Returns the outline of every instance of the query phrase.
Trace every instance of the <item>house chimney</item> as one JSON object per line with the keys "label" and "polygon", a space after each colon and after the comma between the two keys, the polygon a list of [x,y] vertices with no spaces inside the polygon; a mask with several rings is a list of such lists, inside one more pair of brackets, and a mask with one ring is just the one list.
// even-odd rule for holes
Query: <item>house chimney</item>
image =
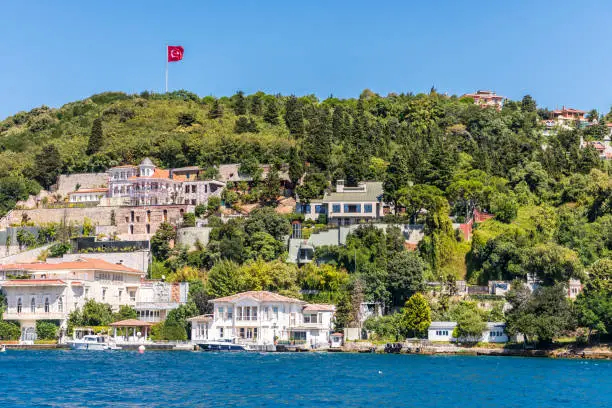
{"label": "house chimney", "polygon": [[337,180],[336,187],[336,192],[340,193],[344,192],[344,180]]}

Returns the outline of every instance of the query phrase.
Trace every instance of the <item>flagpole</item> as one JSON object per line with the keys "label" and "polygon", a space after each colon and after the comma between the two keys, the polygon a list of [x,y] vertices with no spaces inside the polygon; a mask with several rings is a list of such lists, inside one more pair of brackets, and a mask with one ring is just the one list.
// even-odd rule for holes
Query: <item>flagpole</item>
{"label": "flagpole", "polygon": [[166,53],[165,57],[166,61],[165,80],[165,93],[168,93],[168,47],[166,43]]}

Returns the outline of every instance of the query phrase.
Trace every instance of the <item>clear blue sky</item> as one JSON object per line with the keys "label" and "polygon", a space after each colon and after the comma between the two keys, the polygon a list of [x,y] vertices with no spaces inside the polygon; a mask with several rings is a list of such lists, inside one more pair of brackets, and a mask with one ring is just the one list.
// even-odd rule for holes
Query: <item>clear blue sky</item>
{"label": "clear blue sky", "polygon": [[356,96],[367,87],[378,93],[428,91],[433,84],[440,92],[461,93],[488,88],[516,100],[529,92],[543,107],[568,106],[584,109],[596,108],[607,112],[612,102],[612,54],[606,45],[612,36],[612,1],[317,1],[126,1],[57,1],[13,1],[2,4],[0,35],[0,118],[44,104],[54,107],[104,91],[139,92],[143,90],[164,91],[165,43],[185,46],[185,60],[170,65],[170,90],[184,88],[202,95],[230,95],[240,89],[248,93],[258,91],[346,97]]}

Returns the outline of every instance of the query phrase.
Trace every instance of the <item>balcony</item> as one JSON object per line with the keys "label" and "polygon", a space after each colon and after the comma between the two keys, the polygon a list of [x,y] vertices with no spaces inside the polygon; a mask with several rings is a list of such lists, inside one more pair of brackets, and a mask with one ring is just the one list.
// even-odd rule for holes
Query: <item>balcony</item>
{"label": "balcony", "polygon": [[67,313],[57,312],[50,312],[46,313],[41,311],[33,313],[24,311],[17,314],[15,310],[9,310],[3,314],[3,320],[63,320],[67,318]]}

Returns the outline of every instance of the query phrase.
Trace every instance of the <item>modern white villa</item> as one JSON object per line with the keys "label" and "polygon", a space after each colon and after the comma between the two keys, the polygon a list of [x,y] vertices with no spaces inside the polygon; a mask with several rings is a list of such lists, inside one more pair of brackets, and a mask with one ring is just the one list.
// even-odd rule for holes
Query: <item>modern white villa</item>
{"label": "modern white villa", "polygon": [[187,300],[188,284],[171,284],[160,282],[144,281],[144,272],[119,264],[111,263],[100,259],[80,258],[75,261],[70,261],[55,263],[33,263],[0,265],[0,289],[6,297],[8,307],[3,315],[3,319],[16,321],[20,323],[22,334],[21,341],[31,341],[36,339],[36,322],[40,320],[59,320],[61,333],[66,336],[67,320],[70,313],[84,305],[89,299],[108,304],[116,311],[122,304],[136,308],[140,319],[149,322],[157,322],[163,320],[168,312]]}
{"label": "modern white villa", "polygon": [[197,316],[190,319],[192,326],[191,340],[195,342],[202,341],[233,340],[242,344],[271,345],[277,343],[293,343],[315,347],[328,346],[333,327],[333,318],[335,310],[335,306],[327,304],[308,304],[301,300],[287,297],[267,291],[250,291],[212,300],[214,307],[214,314]]}
{"label": "modern white villa", "polygon": [[382,218],[386,214],[384,210],[385,206],[382,200],[383,192],[383,187],[381,182],[362,182],[357,186],[353,187],[345,186],[344,180],[338,180],[336,186],[336,191],[330,193],[326,192],[321,200],[312,200],[306,203],[302,202],[298,202],[296,212],[303,214],[306,220],[317,220],[320,215],[326,215],[329,223],[340,225],[348,225],[361,223]]}
{"label": "modern white villa", "polygon": [[[453,336],[453,331],[457,326],[457,322],[445,321],[433,321],[428,328],[428,340],[432,341],[449,342],[456,342],[458,339]],[[484,331],[479,339],[467,339],[470,340],[474,340],[478,342],[500,343],[504,343],[508,342],[509,338],[505,331],[505,323],[501,322],[488,322]]]}

